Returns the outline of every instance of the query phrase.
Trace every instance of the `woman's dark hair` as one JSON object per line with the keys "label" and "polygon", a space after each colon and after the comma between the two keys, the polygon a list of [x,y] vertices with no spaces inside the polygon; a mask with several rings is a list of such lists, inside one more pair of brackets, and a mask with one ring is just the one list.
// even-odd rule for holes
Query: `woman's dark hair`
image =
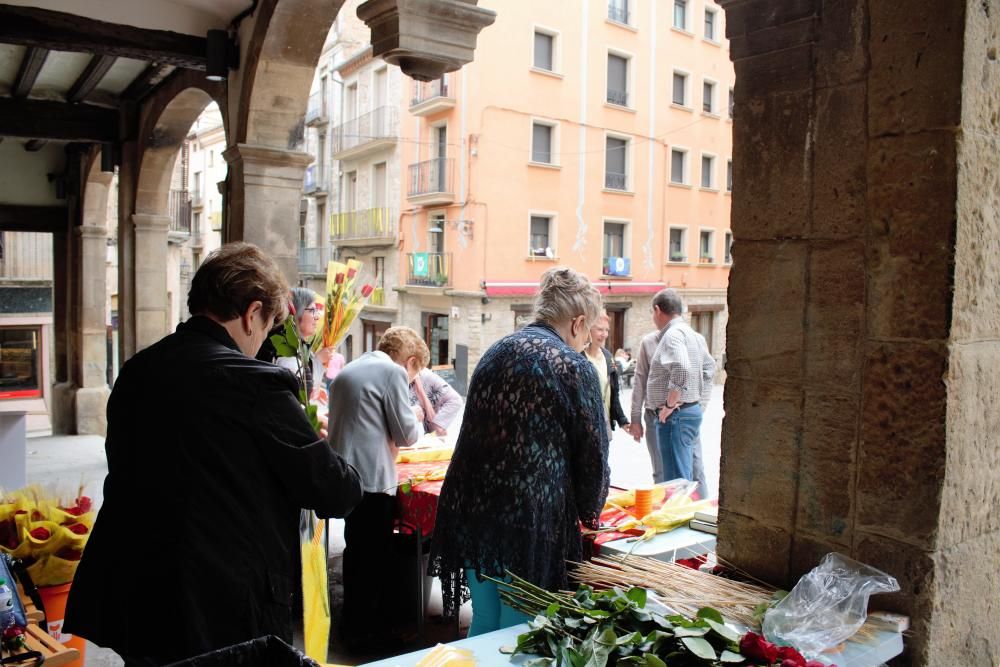
{"label": "woman's dark hair", "polygon": [[194,315],[210,314],[223,321],[228,321],[241,316],[254,301],[262,302],[262,314],[266,322],[272,316],[279,321],[284,320],[287,315],[288,285],[278,265],[259,248],[251,243],[237,242],[224,245],[210,254],[194,275],[188,297],[188,310]]}

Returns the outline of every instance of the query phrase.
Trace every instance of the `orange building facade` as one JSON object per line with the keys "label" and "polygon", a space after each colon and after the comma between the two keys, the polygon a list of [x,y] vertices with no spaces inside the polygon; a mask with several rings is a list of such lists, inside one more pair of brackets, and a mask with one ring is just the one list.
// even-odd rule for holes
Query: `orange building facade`
{"label": "orange building facade", "polygon": [[[432,366],[467,360],[469,373],[489,344],[527,322],[540,275],[551,266],[568,265],[588,275],[604,294],[613,327],[609,347],[638,348],[640,337],[651,329],[649,298],[664,286],[677,288],[685,298],[693,325],[704,334],[720,362],[725,351],[726,295],[730,263],[731,99],[734,77],[720,8],[708,0],[641,1],[627,0],[564,0],[548,3],[484,0],[479,4],[497,11],[497,22],[480,34],[474,62],[434,83],[413,82],[342,37],[330,64],[333,116],[341,116],[317,147],[333,144],[330,194],[324,207],[333,223],[333,256],[361,258],[384,295],[365,315],[350,343],[349,356],[369,350],[383,327],[401,323],[422,331],[432,351]],[[363,224],[368,231],[359,238],[343,239],[344,224]]]}

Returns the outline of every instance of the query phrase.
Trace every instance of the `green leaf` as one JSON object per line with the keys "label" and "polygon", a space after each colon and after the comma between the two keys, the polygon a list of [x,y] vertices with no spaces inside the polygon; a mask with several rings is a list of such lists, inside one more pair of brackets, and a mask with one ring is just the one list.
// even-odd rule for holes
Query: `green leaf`
{"label": "green leaf", "polygon": [[679,638],[694,637],[702,637],[710,631],[710,628],[706,627],[674,627],[674,635]]}
{"label": "green leaf", "polygon": [[555,660],[553,658],[545,657],[539,657],[537,658],[533,658],[524,662],[522,667],[550,667],[556,664]]}
{"label": "green leaf", "polygon": [[408,480],[400,485],[399,490],[404,494],[410,494],[412,487],[411,482]]}
{"label": "green leaf", "polygon": [[710,619],[706,619],[706,621],[714,632],[727,641],[733,643],[739,643],[740,639],[739,633],[735,630],[727,626],[723,623],[718,623]]}
{"label": "green leaf", "polygon": [[704,639],[699,637],[685,637],[680,640],[687,649],[700,658],[707,660],[717,660],[716,652],[710,643]]}
{"label": "green leaf", "polygon": [[646,589],[639,587],[632,587],[627,594],[627,598],[638,605],[638,607],[643,608],[645,607],[647,599],[647,593]]}
{"label": "green leaf", "polygon": [[725,622],[721,613],[714,609],[709,607],[703,607],[697,612],[696,617],[698,618],[711,620],[721,624]]}
{"label": "green leaf", "polygon": [[643,657],[645,667],[667,667],[666,663],[656,655],[651,653],[646,653]]}
{"label": "green leaf", "polygon": [[293,347],[288,345],[285,341],[283,336],[276,334],[270,337],[270,339],[279,357],[292,357],[296,356],[297,350]]}
{"label": "green leaf", "polygon": [[546,616],[551,617],[555,615],[559,610],[561,606],[557,603],[551,603],[547,608],[545,614]]}
{"label": "green leaf", "polygon": [[632,633],[623,635],[617,638],[615,643],[619,646],[621,646],[632,643],[637,644],[643,642],[643,635],[637,631]]}
{"label": "green leaf", "polygon": [[724,663],[739,663],[744,661],[745,659],[741,654],[733,652],[729,650],[723,650],[719,658],[720,661]]}

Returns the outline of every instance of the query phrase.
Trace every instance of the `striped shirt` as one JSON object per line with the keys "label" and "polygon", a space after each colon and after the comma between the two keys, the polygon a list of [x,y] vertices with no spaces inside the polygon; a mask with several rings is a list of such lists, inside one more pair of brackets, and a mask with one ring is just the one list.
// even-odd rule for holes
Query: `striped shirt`
{"label": "striped shirt", "polygon": [[671,320],[665,328],[650,362],[646,386],[646,405],[655,408],[665,404],[669,393],[676,388],[680,390],[679,404],[700,402],[704,408],[710,400],[715,368],[715,363],[702,336],[693,330],[683,318],[678,316]]}

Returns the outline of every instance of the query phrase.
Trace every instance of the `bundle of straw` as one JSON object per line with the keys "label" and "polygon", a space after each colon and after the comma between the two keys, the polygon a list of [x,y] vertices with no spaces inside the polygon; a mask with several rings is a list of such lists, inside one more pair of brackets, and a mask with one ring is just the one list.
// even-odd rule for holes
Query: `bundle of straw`
{"label": "bundle of straw", "polygon": [[579,582],[588,584],[596,589],[642,587],[656,592],[662,602],[677,613],[689,617],[695,617],[700,608],[709,607],[716,609],[727,618],[750,628],[759,629],[759,621],[754,617],[758,607],[771,602],[776,589],[762,582],[755,584],[740,582],[706,573],[676,564],[643,557],[627,556],[620,559],[595,557],[592,561],[579,564],[572,572],[572,577]]}

